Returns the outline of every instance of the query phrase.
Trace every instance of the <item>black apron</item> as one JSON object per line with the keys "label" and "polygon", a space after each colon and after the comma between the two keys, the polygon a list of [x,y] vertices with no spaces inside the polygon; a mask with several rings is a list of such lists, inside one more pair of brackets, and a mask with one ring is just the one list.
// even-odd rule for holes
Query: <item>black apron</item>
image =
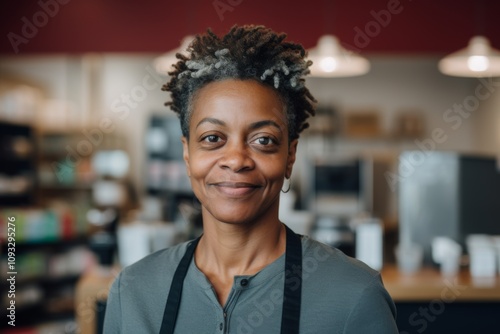
{"label": "black apron", "polygon": [[[300,236],[296,234],[286,226],[285,274],[281,326],[281,334],[299,334],[299,327],[301,300],[302,272],[302,248]],[[188,269],[194,255],[195,249],[201,237],[200,237],[188,244],[187,249],[176,270],[170,289],[163,317],[160,334],[173,334],[179,308],[184,280]],[[300,267],[300,270],[295,269]]]}

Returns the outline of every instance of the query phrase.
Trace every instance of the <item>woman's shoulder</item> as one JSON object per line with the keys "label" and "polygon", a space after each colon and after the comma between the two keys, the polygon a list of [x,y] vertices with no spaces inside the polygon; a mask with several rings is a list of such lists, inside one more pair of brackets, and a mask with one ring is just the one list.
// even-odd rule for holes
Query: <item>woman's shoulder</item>
{"label": "woman's shoulder", "polygon": [[307,236],[302,236],[303,252],[303,269],[305,273],[317,271],[317,275],[311,276],[321,276],[331,281],[342,282],[348,282],[350,286],[357,283],[361,285],[369,284],[376,280],[380,280],[380,273],[371,268],[364,263],[354,258],[348,256],[338,249],[329,246],[313,239]]}
{"label": "woman's shoulder", "polygon": [[127,275],[137,275],[141,276],[145,273],[151,274],[155,273],[163,276],[166,274],[174,272],[182,258],[186,250],[187,246],[191,241],[187,241],[155,252],[128,266],[123,269],[123,273]]}
{"label": "woman's shoulder", "polygon": [[[302,239],[303,251],[302,275],[304,291],[303,295],[304,311],[304,327],[317,326],[323,326],[323,328],[344,328],[343,332],[356,333],[394,333],[394,327],[395,307],[389,295],[384,287],[379,273],[357,259],[348,256],[339,250],[326,245],[304,235]],[[309,319],[326,319],[320,323],[316,320],[312,321]],[[369,326],[368,330],[362,326]]]}

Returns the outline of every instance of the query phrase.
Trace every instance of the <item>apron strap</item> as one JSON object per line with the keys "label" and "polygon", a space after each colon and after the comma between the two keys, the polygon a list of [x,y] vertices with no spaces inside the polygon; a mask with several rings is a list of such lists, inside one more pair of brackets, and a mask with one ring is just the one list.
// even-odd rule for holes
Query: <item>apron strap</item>
{"label": "apron strap", "polygon": [[302,249],[301,238],[285,225],[287,234],[286,241],[285,270],[284,295],[281,325],[281,334],[299,334],[301,298],[302,278]]}
{"label": "apron strap", "polygon": [[160,331],[160,334],[173,334],[177,318],[181,297],[184,280],[191,261],[193,257],[195,249],[201,237],[201,236],[188,244],[186,251],[176,270],[173,278],[164,312],[163,319]]}
{"label": "apron strap", "polygon": [[[301,295],[302,277],[302,249],[301,238],[285,225],[286,229],[285,275],[281,325],[281,334],[299,334]],[[195,249],[201,237],[201,236],[188,244],[186,251],[175,272],[164,311],[160,334],[173,334],[175,327],[178,312],[180,303],[184,279],[194,254]]]}

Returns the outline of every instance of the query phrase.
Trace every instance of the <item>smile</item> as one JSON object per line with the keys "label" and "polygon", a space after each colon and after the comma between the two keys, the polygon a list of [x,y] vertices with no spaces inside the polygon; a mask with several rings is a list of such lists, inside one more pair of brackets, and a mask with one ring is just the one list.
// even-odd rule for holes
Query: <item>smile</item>
{"label": "smile", "polygon": [[216,188],[219,192],[227,196],[232,197],[241,197],[249,194],[262,186],[256,184],[241,182],[218,182],[220,183],[215,183],[209,184]]}

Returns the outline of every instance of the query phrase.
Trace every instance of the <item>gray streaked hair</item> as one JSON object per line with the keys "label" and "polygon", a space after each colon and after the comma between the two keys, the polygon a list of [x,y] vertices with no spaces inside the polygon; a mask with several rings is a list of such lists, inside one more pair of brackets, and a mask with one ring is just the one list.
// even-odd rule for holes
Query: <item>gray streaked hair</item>
{"label": "gray streaked hair", "polygon": [[219,37],[209,29],[206,34],[197,35],[188,48],[189,55],[176,54],[179,60],[174,66],[174,70],[169,73],[171,80],[161,88],[171,93],[172,100],[166,103],[179,115],[182,132],[185,137],[189,139],[189,123],[193,98],[198,90],[208,83],[228,79],[254,80],[271,87],[277,92],[285,107],[287,118],[289,136],[290,140],[298,138],[301,131],[308,127],[306,119],[315,113],[314,105],[316,101],[305,86],[305,77],[309,72],[310,61],[305,60],[306,52],[300,44],[285,42],[286,35],[276,33],[270,29],[260,26],[247,25],[249,26],[233,26],[227,35]]}

